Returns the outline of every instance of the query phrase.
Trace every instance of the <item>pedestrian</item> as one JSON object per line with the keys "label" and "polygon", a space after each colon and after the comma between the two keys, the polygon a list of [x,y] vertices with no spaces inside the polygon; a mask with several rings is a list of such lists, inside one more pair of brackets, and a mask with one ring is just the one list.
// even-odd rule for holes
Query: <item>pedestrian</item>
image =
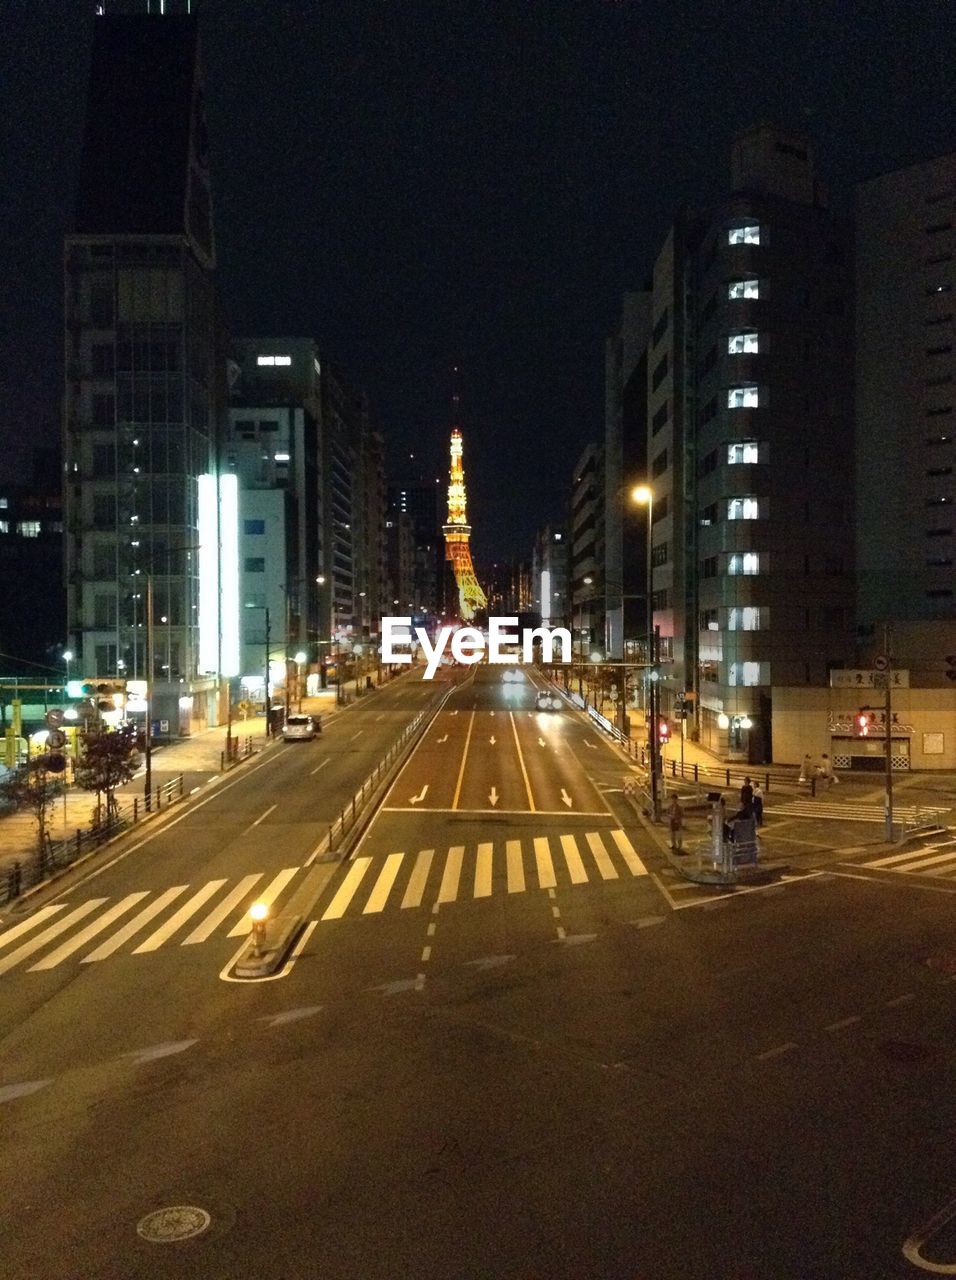
{"label": "pedestrian", "polygon": [[763,794],[758,782],[754,784],[753,790],[752,801],[753,816],[758,827],[763,826]]}
{"label": "pedestrian", "polygon": [[821,775],[825,782],[825,784],[828,788],[838,782],[838,779],[834,773],[832,768],[832,764],[827,753],[824,753],[822,757]]}
{"label": "pedestrian", "polygon": [[798,782],[802,784],[811,781],[814,772],[811,757],[808,752],[804,757],[801,766]]}
{"label": "pedestrian", "polygon": [[749,812],[752,807],[753,795],[753,787],[750,776],[746,775],[740,790],[740,803],[743,816],[750,816]]}
{"label": "pedestrian", "polygon": [[669,822],[671,841],[671,849],[679,853],[683,852],[682,845],[683,822],[684,814],[678,798],[675,794],[672,800],[669,811]]}

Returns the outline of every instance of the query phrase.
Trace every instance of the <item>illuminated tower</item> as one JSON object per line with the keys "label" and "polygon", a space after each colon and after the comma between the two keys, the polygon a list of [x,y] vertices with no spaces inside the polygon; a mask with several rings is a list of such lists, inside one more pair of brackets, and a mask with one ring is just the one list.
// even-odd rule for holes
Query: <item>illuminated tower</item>
{"label": "illuminated tower", "polygon": [[446,558],[452,565],[459,595],[459,616],[462,621],[469,622],[475,617],[476,611],[486,607],[487,599],[475,576],[469,545],[471,529],[467,522],[466,507],[466,494],[462,461],[463,444],[461,432],[456,426],[451,432],[450,451],[451,460],[448,493],[448,522],[443,526],[446,548]]}

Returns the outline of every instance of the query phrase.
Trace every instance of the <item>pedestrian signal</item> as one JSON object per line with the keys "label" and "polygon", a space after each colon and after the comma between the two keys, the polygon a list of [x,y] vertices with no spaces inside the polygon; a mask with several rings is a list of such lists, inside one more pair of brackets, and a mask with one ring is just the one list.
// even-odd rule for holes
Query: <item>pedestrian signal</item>
{"label": "pedestrian signal", "polygon": [[855,719],[859,736],[867,736],[870,722],[869,716],[865,712],[860,712]]}
{"label": "pedestrian signal", "polygon": [[670,734],[669,723],[665,720],[661,720],[659,723],[659,739],[662,744],[666,743],[669,739]]}

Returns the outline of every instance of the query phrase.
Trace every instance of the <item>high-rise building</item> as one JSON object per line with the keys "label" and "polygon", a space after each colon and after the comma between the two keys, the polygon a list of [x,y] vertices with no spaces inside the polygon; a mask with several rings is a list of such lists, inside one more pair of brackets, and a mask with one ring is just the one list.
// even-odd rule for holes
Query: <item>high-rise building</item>
{"label": "high-rise building", "polygon": [[411,522],[414,545],[414,558],[411,593],[406,601],[403,597],[403,611],[407,605],[415,616],[423,620],[437,618],[443,610],[444,549],[442,525],[446,512],[446,493],[439,480],[432,483],[422,482],[389,486],[387,506],[391,518],[403,513]]}
{"label": "high-rise building", "polygon": [[648,434],[648,365],[652,295],[650,289],[624,294],[619,324],[605,346],[605,424],[604,457],[605,478],[604,563],[600,578],[605,595],[605,632],[603,648],[608,659],[636,658],[643,653],[647,631],[647,546],[648,526],[644,508],[635,508],[630,495],[634,484],[647,480]]}
{"label": "high-rise building", "polygon": [[660,628],[665,669],[663,711],[681,691],[696,694],[696,730],[705,744],[723,753],[759,762],[772,758],[772,686],[826,685],[830,668],[843,665],[852,633],[853,549],[852,513],[853,451],[851,244],[848,227],[830,213],[806,138],[760,125],[737,138],[733,151],[731,195],[703,216],[676,223],[655,264],[649,369],[648,479],[653,491],[652,586],[655,625]]}
{"label": "high-rise building", "polygon": [[953,477],[956,466],[956,229],[956,151],[866,181],[856,187],[856,487],[857,621],[865,630],[884,621],[914,622],[956,619],[956,484]]}
{"label": "high-rise building", "polygon": [[572,482],[568,528],[570,544],[568,568],[570,600],[570,615],[574,657],[586,660],[595,652],[604,657],[606,594],[604,575],[605,476],[603,447],[595,442],[586,446],[575,465]]}
{"label": "high-rise building", "polygon": [[568,570],[569,556],[569,541],[566,526],[549,524],[537,531],[532,561],[532,578],[533,606],[543,625],[554,627],[570,627],[570,602]]}
{"label": "high-rise building", "polygon": [[236,602],[220,593],[218,549],[213,544],[207,569],[215,578],[201,585],[199,544],[222,536],[217,486],[200,480],[216,475],[216,444],[224,410],[224,353],[214,288],[215,253],[198,35],[195,16],[141,13],[115,17],[96,17],[85,130],[74,219],[65,243],[65,333],[66,379],[64,402],[66,557],[69,639],[79,674],[146,679],[148,640],[146,605],[150,578],[153,598],[153,712],[159,733],[174,735],[217,721],[219,673],[228,673],[222,650],[224,628],[231,653]]}

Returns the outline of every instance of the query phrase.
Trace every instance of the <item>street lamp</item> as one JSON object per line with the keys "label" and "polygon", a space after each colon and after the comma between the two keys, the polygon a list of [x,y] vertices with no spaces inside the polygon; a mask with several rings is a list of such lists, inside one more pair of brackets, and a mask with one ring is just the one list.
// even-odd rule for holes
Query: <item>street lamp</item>
{"label": "street lamp", "polygon": [[658,821],[660,815],[659,784],[658,695],[655,686],[655,676],[654,665],[657,659],[653,618],[652,563],[653,490],[645,483],[633,487],[630,495],[633,503],[647,506],[646,559],[646,613],[648,676],[647,687],[648,731],[648,753],[650,776],[650,792],[653,818]]}
{"label": "street lamp", "polygon": [[[66,667],[66,687],[65,693],[68,697],[68,687],[70,683],[70,668],[74,655],[71,649],[65,649],[62,654],[62,657]],[[66,698],[63,699],[65,703]]]}
{"label": "street lamp", "polygon": [[301,669],[307,660],[307,654],[302,650],[298,650],[294,656],[294,660],[296,664],[296,683],[297,689],[298,711],[302,712],[302,676]]}

